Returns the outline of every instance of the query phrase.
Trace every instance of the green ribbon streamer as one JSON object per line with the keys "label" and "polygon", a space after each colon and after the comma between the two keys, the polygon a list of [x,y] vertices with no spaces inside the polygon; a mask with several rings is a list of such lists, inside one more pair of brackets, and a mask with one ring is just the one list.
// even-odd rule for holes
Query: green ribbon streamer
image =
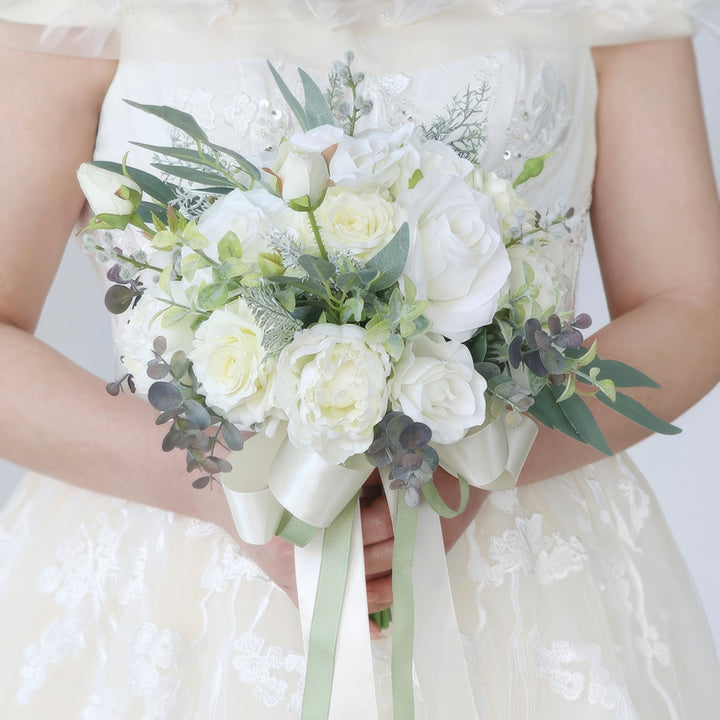
{"label": "green ribbon streamer", "polygon": [[286,510],[276,530],[275,534],[284,539],[299,547],[305,547],[319,529],[299,519]]}
{"label": "green ribbon streamer", "polygon": [[317,593],[310,633],[305,684],[301,720],[326,720],[329,714],[337,638],[346,585],[349,564],[352,527],[358,496],[357,494],[325,531]]}
{"label": "green ribbon streamer", "polygon": [[441,517],[447,519],[454,519],[464,512],[467,507],[469,499],[469,483],[463,477],[458,475],[457,478],[460,489],[460,505],[458,510],[452,510],[444,501],[440,495],[434,481],[426,484],[422,487],[422,491],[431,508]]}
{"label": "green ribbon streamer", "polygon": [[413,561],[418,519],[418,510],[407,505],[404,494],[399,496],[396,521],[392,574],[393,604],[393,617],[394,627],[392,643],[392,660],[393,716],[394,720],[414,720],[414,697],[412,671],[414,626],[413,573]]}

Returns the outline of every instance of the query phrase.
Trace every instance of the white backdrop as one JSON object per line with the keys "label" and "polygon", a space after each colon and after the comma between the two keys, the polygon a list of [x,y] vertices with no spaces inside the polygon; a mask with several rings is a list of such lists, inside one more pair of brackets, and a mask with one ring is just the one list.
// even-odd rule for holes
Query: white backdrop
{"label": "white backdrop", "polygon": [[[684,434],[673,438],[652,437],[633,449],[631,454],[650,479],[686,559],[708,613],[716,644],[720,648],[720,579],[716,554],[720,546],[720,481],[716,434],[720,409],[720,386],[703,401],[678,420]],[[84,367],[107,379],[113,378],[109,322],[103,306],[99,281],[89,263],[74,244],[70,243],[41,320],[38,336]],[[702,32],[696,39],[702,85],[716,168],[720,168],[720,86],[717,79],[717,70],[720,66],[720,42]],[[589,247],[581,272],[578,308],[591,314],[597,328],[608,320],[594,251]],[[4,502],[22,475],[22,470],[0,459],[0,505]]]}

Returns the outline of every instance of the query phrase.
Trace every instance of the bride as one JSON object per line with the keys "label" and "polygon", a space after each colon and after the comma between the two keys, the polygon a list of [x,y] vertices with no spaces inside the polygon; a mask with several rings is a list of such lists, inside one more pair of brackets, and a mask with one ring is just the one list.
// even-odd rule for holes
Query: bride
{"label": "bride", "polygon": [[[280,539],[258,548],[240,542],[223,493],[192,489],[181,453],[164,454],[153,408],[135,396],[108,397],[104,384],[32,337],[62,252],[85,203],[74,173],[87,160],[121,158],[134,138],[169,146],[174,138],[121,100],[178,106],[193,113],[216,140],[254,158],[296,130],[265,68],[267,56],[281,69],[301,65],[321,82],[334,61],[353,48],[373,107],[367,124],[380,127],[433,122],[466,88],[478,94],[479,155],[502,177],[515,177],[526,159],[552,151],[547,173],[523,191],[535,207],[546,207],[562,196],[579,212],[580,224],[564,247],[563,268],[572,285],[590,221],[613,322],[598,334],[604,356],[621,358],[658,380],[663,391],[638,392],[636,397],[664,419],[675,417],[707,393],[720,379],[715,357],[720,336],[720,213],[700,108],[688,19],[679,2],[610,0],[597,9],[567,0],[464,0],[185,2],[168,11],[163,2],[62,2],[0,0],[3,194],[7,210],[0,275],[0,454],[32,470],[0,515],[0,610],[5,628],[0,646],[0,706],[3,718],[162,718],[299,717],[305,668],[296,599],[292,548]],[[493,493],[475,490],[465,514],[443,526],[455,604],[478,715],[491,718],[709,718],[720,700],[720,667],[690,580],[647,483],[624,454],[603,460],[594,450],[542,428],[516,489]],[[392,530],[385,498],[370,491],[362,515],[369,610],[390,606]],[[620,451],[642,438],[641,429],[601,407],[592,407],[613,450]],[[388,639],[373,629],[375,672],[380,718],[390,718]],[[120,320],[113,328],[120,357],[129,342]],[[438,482],[452,501],[452,479],[439,471]],[[440,718],[424,705],[418,691],[417,717]],[[151,157],[133,156],[133,165],[149,165]]]}

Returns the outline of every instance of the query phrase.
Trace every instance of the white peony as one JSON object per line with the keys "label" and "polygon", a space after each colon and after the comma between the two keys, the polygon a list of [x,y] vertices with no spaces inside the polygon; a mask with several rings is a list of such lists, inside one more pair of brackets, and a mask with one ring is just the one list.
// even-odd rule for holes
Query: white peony
{"label": "white peony", "polygon": [[485,401],[484,396],[487,386],[485,379],[475,371],[471,354],[466,346],[453,341],[445,341],[442,337],[429,334],[418,338],[407,345],[401,358],[395,367],[390,384],[390,398],[392,408],[403,412],[414,420],[428,425],[433,433],[433,441],[442,444],[451,444],[459,441],[470,428],[482,425],[485,419]]}
{"label": "white peony", "polygon": [[125,176],[93,165],[89,163],[83,163],[77,171],[77,177],[82,190],[92,210],[95,215],[106,214],[124,216],[134,213],[139,203],[121,196],[122,188],[126,188],[137,193],[141,196],[143,191],[132,179]]}
{"label": "white peony", "polygon": [[219,410],[243,430],[251,430],[255,424],[263,423],[272,413],[271,398],[271,380],[274,361],[266,359],[266,352],[262,345],[263,331],[257,324],[252,313],[243,300],[239,300],[223,309],[214,311],[206,321],[197,329],[192,351],[188,354],[208,405]]}
{"label": "white peony", "polygon": [[434,331],[461,342],[469,338],[477,328],[490,323],[497,308],[498,298],[510,272],[510,264],[503,243],[494,207],[486,196],[470,188],[462,178],[453,175],[431,174],[422,179],[413,190],[406,191],[398,198],[398,204],[409,221],[411,232],[411,245],[406,272],[417,288],[419,298],[428,300],[429,306],[425,313],[432,322]]}
{"label": "white peony", "polygon": [[[139,393],[145,395],[155,381],[147,375],[147,363],[154,359],[153,342],[156,337],[162,336],[166,338],[168,346],[164,356],[168,361],[178,349],[187,353],[191,350],[194,333],[191,326],[193,318],[190,316],[167,327],[162,326],[162,312],[170,306],[160,298],[167,296],[155,285],[151,285],[144,293],[135,307],[122,317],[127,317],[127,322],[118,330],[118,349],[123,364],[133,376]],[[171,283],[171,292],[175,290],[181,293],[176,283]]]}
{"label": "white peony", "polygon": [[284,348],[278,360],[275,394],[275,404],[286,414],[288,421],[288,435],[292,443],[301,449],[319,454],[329,463],[340,464],[353,455],[364,452],[372,442],[374,427],[386,413],[388,398],[387,379],[390,372],[390,361],[383,349],[368,345],[364,329],[354,325],[341,325],[321,324],[298,333],[292,343]]}
{"label": "white peony", "polygon": [[323,235],[327,248],[340,252],[347,252],[361,260],[367,260],[384,247],[393,237],[396,231],[394,219],[395,208],[375,191],[365,191],[355,192],[336,187],[329,190],[325,199],[318,211],[318,221],[323,229]]}

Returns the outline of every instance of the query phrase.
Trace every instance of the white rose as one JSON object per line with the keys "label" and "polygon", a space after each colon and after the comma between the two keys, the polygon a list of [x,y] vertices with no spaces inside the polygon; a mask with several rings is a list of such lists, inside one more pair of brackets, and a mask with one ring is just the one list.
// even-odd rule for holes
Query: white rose
{"label": "white rose", "polygon": [[77,177],[82,190],[92,210],[95,215],[107,214],[125,216],[133,214],[137,208],[138,202],[120,196],[125,188],[142,195],[142,190],[132,179],[125,176],[93,165],[89,163],[83,163],[77,171]]}
{"label": "white rose", "polygon": [[326,191],[330,177],[327,161],[320,152],[303,152],[291,147],[289,143],[283,143],[279,151],[278,162],[274,170],[280,182],[280,190],[283,200],[291,206],[307,197],[311,208],[316,209],[322,201]]}
{"label": "white rose", "polygon": [[408,218],[411,230],[411,245],[406,272],[417,288],[419,298],[428,300],[429,306],[425,313],[433,324],[433,330],[447,337],[461,342],[469,338],[477,328],[490,323],[497,308],[498,298],[510,272],[510,265],[500,232],[494,207],[486,196],[471,189],[460,177],[431,174],[420,181],[414,189],[403,193],[398,200],[398,205]]}
{"label": "white rose", "polygon": [[353,455],[364,452],[372,442],[374,427],[386,413],[388,397],[387,380],[390,370],[390,359],[383,350],[367,344],[364,330],[358,326],[321,324],[298,333],[292,343],[284,348],[279,357],[275,389],[275,403],[288,417],[288,435],[292,443],[305,451],[318,453],[329,463],[340,464]]}
{"label": "white rose", "polygon": [[192,351],[188,354],[208,405],[219,410],[244,430],[251,430],[253,425],[261,423],[272,413],[271,396],[271,377],[274,362],[266,359],[266,352],[262,345],[263,331],[257,324],[251,311],[241,299],[234,303],[212,313],[209,318],[197,329]]}
{"label": "white rose", "polygon": [[[123,364],[133,376],[139,393],[147,394],[149,388],[155,381],[147,375],[147,363],[154,359],[153,342],[156,337],[162,336],[166,338],[168,347],[164,356],[168,361],[178,349],[186,353],[191,350],[194,333],[192,329],[192,317],[188,317],[167,327],[162,326],[162,311],[167,310],[169,306],[161,297],[166,297],[157,286],[150,286],[144,293],[135,307],[122,316],[128,320],[120,329],[118,335],[118,348]],[[172,283],[171,291],[176,288],[176,284]]]}
{"label": "white rose", "polygon": [[[561,271],[562,248],[551,239],[548,243],[537,248],[518,244],[510,246],[507,250],[511,265],[507,289],[509,302],[512,309],[513,318],[520,326],[532,316],[544,321],[551,313],[556,312],[567,288],[567,282]],[[530,267],[530,278],[526,274],[526,266]]]}
{"label": "white rose", "polygon": [[348,252],[360,260],[367,260],[385,246],[393,237],[396,231],[394,220],[395,208],[375,191],[354,192],[337,187],[330,188],[324,201],[318,211],[318,220],[324,231],[325,244],[328,248],[341,252]]}
{"label": "white rose", "polygon": [[424,335],[407,344],[400,361],[396,364],[390,384],[391,404],[394,410],[400,410],[417,422],[425,423],[433,431],[433,441],[443,444],[451,444],[459,441],[470,428],[482,425],[485,419],[485,403],[484,396],[487,386],[485,379],[475,371],[471,353],[465,345],[434,335]]}
{"label": "white rose", "polygon": [[206,251],[213,259],[217,259],[217,245],[229,230],[234,232],[240,240],[243,250],[243,261],[250,263],[255,262],[259,253],[269,251],[266,241],[266,234],[274,228],[281,230],[290,230],[293,235],[299,234],[303,219],[284,204],[282,200],[261,187],[247,191],[235,190],[217,200],[208,210],[204,212],[198,223],[198,230],[211,242]]}

